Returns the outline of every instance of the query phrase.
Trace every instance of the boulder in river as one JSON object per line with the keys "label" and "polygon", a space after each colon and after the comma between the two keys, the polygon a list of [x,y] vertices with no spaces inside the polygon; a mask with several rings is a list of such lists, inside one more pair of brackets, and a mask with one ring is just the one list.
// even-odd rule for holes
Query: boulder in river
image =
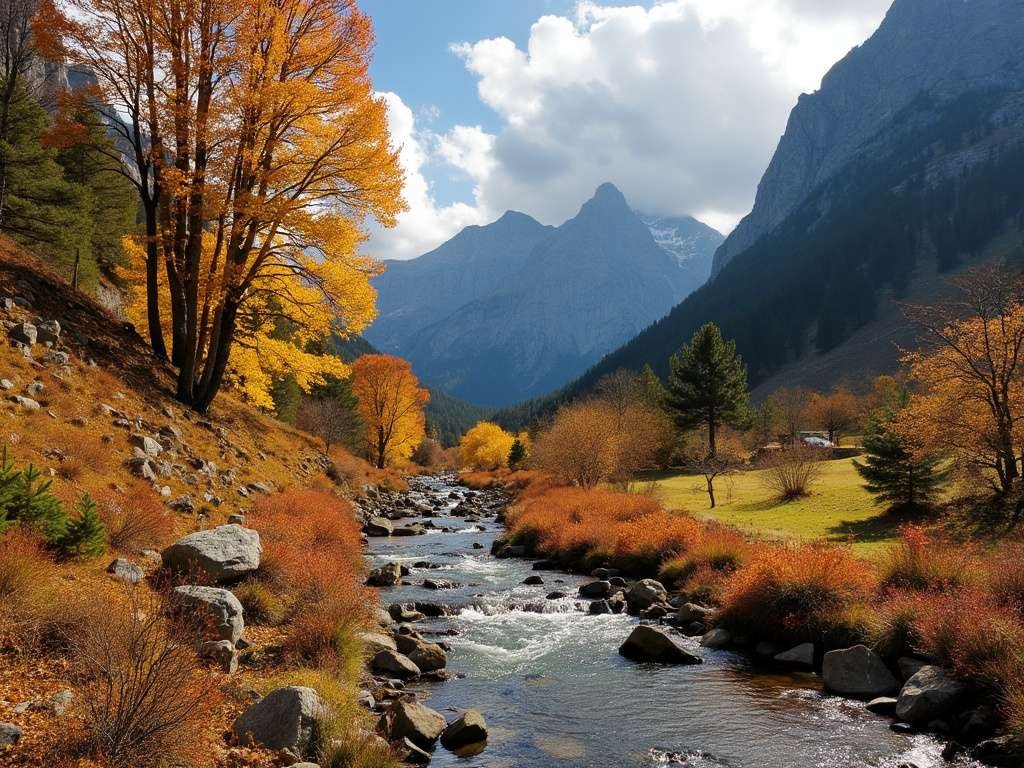
{"label": "boulder in river", "polygon": [[702,664],[702,659],[681,647],[669,636],[664,632],[652,626],[646,625],[637,625],[619,649],[619,654],[634,661],[651,662],[666,664]]}
{"label": "boulder in river", "polygon": [[524,585],[543,585],[544,581],[542,577],[538,575],[533,575],[528,577],[521,582]]}
{"label": "boulder in river", "polygon": [[904,684],[899,694],[896,709],[896,715],[899,719],[915,724],[925,724],[948,715],[964,698],[967,692],[966,687],[937,666],[928,665],[923,667]]}
{"label": "boulder in river", "polygon": [[898,689],[898,683],[883,661],[874,651],[863,645],[858,645],[850,648],[830,651],[825,654],[822,667],[822,677],[826,688],[831,691],[843,695],[865,697],[877,697]]}
{"label": "boulder in river", "polygon": [[447,654],[440,645],[407,635],[400,635],[396,637],[397,650],[403,654],[423,672],[430,672],[442,669],[447,666]]}
{"label": "boulder in river", "polygon": [[774,655],[774,660],[781,663],[797,667],[810,668],[814,666],[815,651],[815,647],[813,643],[804,643],[782,652]]}
{"label": "boulder in river", "polygon": [[390,736],[392,740],[401,740],[407,738],[421,748],[428,749],[434,745],[447,725],[445,718],[439,713],[422,704],[412,701],[398,701],[391,712]]}
{"label": "boulder in river", "polygon": [[363,530],[368,536],[375,537],[386,537],[391,535],[393,531],[393,526],[391,522],[383,517],[374,516],[369,518],[363,526]]}
{"label": "boulder in river", "polygon": [[714,628],[703,635],[700,642],[701,646],[713,649],[723,649],[730,645],[732,641],[732,636],[730,632],[723,628]]}
{"label": "boulder in river", "polygon": [[305,755],[312,745],[318,724],[326,715],[327,709],[317,692],[312,688],[297,686],[290,686],[276,689],[247,709],[235,722],[232,729],[236,741],[241,744],[253,743],[273,749],[287,749],[299,755]]}
{"label": "boulder in river", "polygon": [[654,605],[666,603],[668,596],[667,591],[661,583],[652,579],[643,579],[634,583],[625,594],[626,602],[630,613],[636,615],[641,611]]}
{"label": "boulder in river", "polygon": [[358,634],[358,638],[371,653],[375,653],[381,650],[397,650],[397,646],[394,639],[388,635],[377,632],[366,631]]}
{"label": "boulder in river", "polygon": [[610,596],[612,589],[611,584],[607,581],[600,580],[581,585],[579,589],[579,597],[589,599],[604,599]]}
{"label": "boulder in river", "polygon": [[471,709],[466,711],[458,718],[445,728],[440,737],[441,744],[447,749],[455,751],[486,742],[488,737],[487,725],[481,713],[476,710]]}
{"label": "boulder in river", "polygon": [[216,583],[223,583],[238,580],[258,569],[262,550],[258,533],[241,525],[231,524],[189,534],[162,551],[163,565],[171,570],[192,575],[202,575]]}
{"label": "boulder in river", "polygon": [[408,526],[397,527],[392,531],[392,535],[396,537],[406,537],[421,536],[425,534],[426,530],[424,526],[419,524],[413,524]]}
{"label": "boulder in river", "polygon": [[402,679],[420,676],[421,672],[418,666],[402,653],[383,648],[373,656],[370,663],[371,669],[377,672],[390,675]]}
{"label": "boulder in river", "polygon": [[402,576],[402,570],[400,564],[392,562],[383,565],[369,573],[366,580],[367,586],[387,587],[396,585],[400,580]]}

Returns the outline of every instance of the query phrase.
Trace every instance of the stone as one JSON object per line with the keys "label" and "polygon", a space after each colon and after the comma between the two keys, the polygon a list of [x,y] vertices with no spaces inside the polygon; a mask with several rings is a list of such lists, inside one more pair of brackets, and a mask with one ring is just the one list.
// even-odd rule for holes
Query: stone
{"label": "stone", "polygon": [[538,575],[533,575],[528,577],[521,582],[524,585],[542,585],[545,583],[543,578]]}
{"label": "stone", "polygon": [[56,319],[37,324],[37,342],[41,344],[56,344],[59,340],[61,332],[61,328],[60,324]]}
{"label": "stone", "polygon": [[371,571],[367,576],[366,583],[369,586],[382,587],[389,587],[398,584],[402,576],[401,566],[397,563],[391,562]]}
{"label": "stone", "polygon": [[205,621],[204,634],[212,639],[229,641],[234,645],[242,636],[244,629],[244,616],[243,607],[234,594],[227,590],[214,587],[187,585],[177,587],[173,590],[174,598],[182,608],[202,612]]}
{"label": "stone", "polygon": [[447,666],[447,654],[440,645],[406,635],[399,635],[396,639],[397,650],[403,654],[419,668],[421,672],[430,672],[442,669]]}
{"label": "stone", "polygon": [[730,645],[732,641],[732,634],[723,628],[714,628],[703,635],[700,641],[700,645],[712,649],[723,649]]}
{"label": "stone", "polygon": [[705,607],[694,603],[684,603],[678,607],[676,620],[677,624],[682,625],[688,624],[695,621],[706,623],[715,613],[714,609]]}
{"label": "stone", "polygon": [[388,611],[394,621],[402,623],[412,623],[423,620],[426,616],[422,611],[399,604],[393,604],[388,607]]}
{"label": "stone", "polygon": [[226,583],[240,579],[258,569],[262,550],[258,533],[235,523],[187,535],[163,551],[162,556],[164,566],[174,571],[190,574],[202,574],[217,583]]}
{"label": "stone", "polygon": [[134,476],[152,482],[156,481],[157,476],[151,463],[147,457],[134,457],[126,460],[125,465]]}
{"label": "stone", "polygon": [[914,657],[908,657],[904,656],[897,659],[897,666],[899,670],[901,678],[904,682],[909,679],[921,669],[929,664],[925,661]]}
{"label": "stone", "polygon": [[579,591],[579,597],[589,599],[604,599],[610,596],[612,588],[611,584],[607,581],[601,580],[588,583],[580,586]]}
{"label": "stone", "polygon": [[931,665],[923,667],[906,682],[900,691],[896,708],[896,715],[899,719],[915,724],[925,724],[933,720],[939,719],[953,711],[963,700],[967,693],[966,686],[952,677],[939,667]]}
{"label": "stone", "polygon": [[36,326],[31,323],[24,322],[14,325],[8,332],[9,337],[16,342],[30,347],[37,342],[38,332]]}
{"label": "stone", "polygon": [[385,649],[377,652],[372,658],[370,664],[371,669],[377,672],[386,674],[403,679],[420,676],[421,672],[418,666],[407,657],[399,652]]}
{"label": "stone", "polygon": [[229,514],[227,522],[230,524],[236,524],[244,526],[246,523],[246,515],[239,513],[234,513],[230,515]]}
{"label": "stone", "polygon": [[375,654],[382,650],[397,650],[397,646],[395,640],[391,637],[382,633],[366,631],[362,632],[357,635],[358,639],[366,646],[371,653]]}
{"label": "stone", "polygon": [[590,603],[588,610],[590,615],[603,615],[612,613],[611,607],[608,601],[604,599],[596,600]]}
{"label": "stone", "polygon": [[185,494],[167,503],[169,508],[175,511],[189,514],[195,512],[195,507],[192,498],[189,494]]}
{"label": "stone", "polygon": [[31,398],[19,395],[16,395],[9,398],[11,402],[13,402],[19,406],[23,411],[36,411],[40,409],[40,405],[39,402]]}
{"label": "stone", "polygon": [[414,524],[409,526],[397,527],[392,531],[392,535],[396,537],[407,537],[420,536],[426,533],[425,527],[419,524]]}
{"label": "stone", "polygon": [[634,628],[627,639],[619,648],[619,654],[626,658],[636,661],[645,662],[654,662],[664,664],[681,664],[690,665],[702,663],[702,659],[681,647],[666,633],[652,626],[641,624]]}
{"label": "stone", "polygon": [[564,591],[556,590],[551,592],[546,595],[546,600],[556,600],[565,598],[567,595]]}
{"label": "stone", "polygon": [[21,739],[23,734],[22,729],[17,725],[10,723],[0,723],[0,749],[6,749],[17,745]]}
{"label": "stone", "polygon": [[207,641],[200,644],[199,655],[203,658],[211,660],[217,663],[223,671],[229,674],[233,674],[237,671],[238,663],[238,658],[236,650],[231,640],[226,640]]}
{"label": "stone", "polygon": [[972,753],[975,758],[982,761],[987,765],[998,766],[1008,768],[1020,768],[1024,763],[1024,736],[1016,735],[1006,735],[983,741],[976,746]]}
{"label": "stone", "polygon": [[477,710],[469,709],[445,728],[440,737],[441,744],[447,749],[454,751],[485,742],[488,737],[488,729],[483,715]]}
{"label": "stone", "polygon": [[898,682],[877,654],[864,645],[857,645],[850,648],[830,651],[825,654],[822,666],[822,677],[826,688],[832,692],[844,695],[872,698],[886,694],[898,688]]}
{"label": "stone", "polygon": [[807,642],[799,645],[775,655],[774,660],[784,664],[806,668],[812,668],[814,665],[815,651],[815,644]]}
{"label": "stone", "polygon": [[386,537],[391,535],[393,531],[393,526],[391,522],[385,518],[375,516],[369,518],[363,527],[363,532],[372,537]]}
{"label": "stone", "polygon": [[600,567],[594,569],[590,574],[591,577],[598,580],[608,580],[613,577],[618,577],[621,573],[616,569],[604,567]]}
{"label": "stone", "polygon": [[59,366],[67,366],[70,362],[70,356],[68,352],[59,350],[49,350],[45,356],[45,360],[47,363]]}
{"label": "stone", "polygon": [[653,605],[666,603],[668,596],[667,591],[661,583],[652,579],[643,579],[634,583],[628,590],[625,595],[627,606],[630,613],[635,614]]}
{"label": "stone", "polygon": [[875,714],[883,716],[892,716],[895,714],[897,699],[893,697],[877,697],[869,701],[866,705],[867,710]]}
{"label": "stone", "polygon": [[8,379],[4,378],[0,380],[0,390],[8,391],[14,388],[14,383]]}
{"label": "stone", "polygon": [[286,749],[300,756],[305,755],[314,744],[318,723],[327,716],[327,707],[314,689],[300,686],[290,686],[276,689],[247,709],[235,722],[231,730],[238,744],[250,743],[280,750]]}
{"label": "stone", "polygon": [[445,718],[439,713],[417,702],[398,701],[392,711],[392,717],[390,735],[393,740],[401,740],[407,738],[421,748],[428,749],[433,746],[447,726]]}
{"label": "stone", "polygon": [[156,440],[144,434],[134,433],[129,436],[129,444],[142,450],[145,455],[149,457],[156,457],[162,452],[163,448]]}
{"label": "stone", "polygon": [[121,581],[134,584],[142,581],[145,575],[143,569],[138,565],[124,558],[117,558],[108,565],[106,571]]}

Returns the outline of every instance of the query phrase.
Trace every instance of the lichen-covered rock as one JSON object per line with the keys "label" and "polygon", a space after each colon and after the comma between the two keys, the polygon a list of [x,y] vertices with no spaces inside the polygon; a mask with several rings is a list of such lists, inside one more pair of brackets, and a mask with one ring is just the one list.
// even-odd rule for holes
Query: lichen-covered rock
{"label": "lichen-covered rock", "polygon": [[238,580],[258,569],[262,550],[258,532],[235,524],[231,524],[189,534],[167,548],[162,553],[163,564],[171,570],[188,574],[201,575],[217,583],[225,583]]}

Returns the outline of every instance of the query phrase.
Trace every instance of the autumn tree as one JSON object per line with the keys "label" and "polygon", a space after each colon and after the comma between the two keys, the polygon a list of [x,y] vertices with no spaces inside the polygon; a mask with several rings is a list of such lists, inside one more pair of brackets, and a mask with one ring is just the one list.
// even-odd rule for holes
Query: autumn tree
{"label": "autumn tree", "polygon": [[746,368],[737,352],[734,341],[724,341],[718,327],[710,322],[696,331],[689,343],[670,359],[670,371],[666,402],[674,414],[677,425],[684,431],[703,426],[706,432],[710,457],[717,453],[716,435],[722,425],[737,425],[745,417],[747,402],[747,379]]}
{"label": "autumn tree", "polygon": [[803,427],[807,412],[807,408],[811,393],[803,387],[782,387],[770,395],[769,400],[780,415],[780,419],[786,435],[794,442],[797,438],[799,433]]}
{"label": "autumn tree", "polygon": [[[315,385],[323,374],[306,354],[311,343],[332,333],[355,334],[374,318],[374,293],[369,281],[381,267],[359,252],[367,216],[389,227],[403,206],[397,154],[389,145],[384,101],[375,94],[367,72],[373,37],[369,18],[348,0],[69,0],[63,30],[68,56],[97,72],[97,98],[122,118],[124,137],[134,149],[135,176],[146,212],[145,273],[147,319],[155,351],[161,352],[165,327],[171,339],[171,359],[178,368],[177,397],[200,411],[206,410],[224,383],[258,382],[265,393],[282,364],[296,370],[299,385]],[[285,339],[274,334],[283,322],[291,328]],[[328,374],[346,373],[332,362]]]}
{"label": "autumn tree", "polygon": [[468,430],[459,443],[460,452],[464,466],[478,470],[493,470],[507,466],[512,448],[517,438],[493,422],[481,421]]}
{"label": "autumn tree", "polygon": [[809,398],[806,416],[809,422],[827,432],[829,441],[837,446],[842,436],[859,423],[861,409],[857,396],[845,387],[837,386],[829,394],[813,393]]}
{"label": "autumn tree", "polygon": [[351,444],[357,431],[363,426],[357,414],[341,400],[325,396],[305,398],[298,408],[295,425],[325,442],[325,451],[329,453],[332,445],[343,444]]}
{"label": "autumn tree", "polygon": [[721,478],[732,474],[739,470],[743,463],[743,448],[738,439],[732,434],[720,435],[715,453],[711,454],[706,437],[697,430],[686,435],[682,447],[683,461],[687,470],[703,477],[711,509],[715,508],[717,503],[715,483]]}
{"label": "autumn tree", "polygon": [[1024,441],[1024,285],[1015,272],[1001,265],[974,270],[953,281],[958,296],[936,306],[911,308],[907,313],[922,333],[922,349],[905,357],[917,392],[896,423],[899,431],[916,445],[915,456],[947,451],[963,467],[990,479],[998,493],[1011,493],[1021,474],[1019,450]]}
{"label": "autumn tree", "polygon": [[611,478],[618,471],[623,435],[617,427],[613,409],[606,403],[594,401],[563,406],[556,415],[550,428],[540,434],[533,444],[532,463],[555,476],[584,488],[592,487]]}
{"label": "autumn tree", "polygon": [[376,466],[382,468],[391,462],[409,457],[425,436],[425,422],[424,409],[429,400],[429,392],[422,388],[407,361],[389,355],[363,355],[352,364],[352,389],[358,403],[358,412],[365,425],[368,455]]}

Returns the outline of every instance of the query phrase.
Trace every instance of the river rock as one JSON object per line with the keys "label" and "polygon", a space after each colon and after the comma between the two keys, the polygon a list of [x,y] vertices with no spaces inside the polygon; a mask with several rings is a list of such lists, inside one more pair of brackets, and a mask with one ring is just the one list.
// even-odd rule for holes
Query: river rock
{"label": "river rock", "polygon": [[367,576],[366,583],[369,586],[382,587],[388,587],[396,585],[400,580],[403,574],[400,564],[391,562],[371,571]]}
{"label": "river rock", "polygon": [[579,597],[589,599],[604,599],[610,596],[612,588],[611,584],[607,581],[600,580],[588,583],[580,586],[579,591]]}
{"label": "river rock", "polygon": [[788,650],[774,655],[774,660],[781,663],[789,665],[810,668],[814,667],[815,647],[813,643],[803,643]]}
{"label": "river rock", "polygon": [[826,688],[835,693],[851,696],[874,697],[886,694],[898,688],[898,682],[877,654],[864,645],[858,645],[850,648],[830,651],[825,654],[822,667],[822,677]]}
{"label": "river rock", "polygon": [[634,661],[651,662],[666,664],[702,664],[702,659],[681,647],[670,637],[665,632],[648,625],[637,625],[619,649],[619,654]]}
{"label": "river rock", "polygon": [[417,677],[422,673],[419,667],[407,657],[399,652],[385,649],[379,651],[372,657],[370,665],[373,670],[380,673],[387,674],[402,679]]}
{"label": "river rock", "polygon": [[899,719],[915,724],[925,724],[949,714],[965,697],[967,690],[964,685],[950,676],[940,667],[930,665],[923,667],[906,682],[899,693],[896,709],[896,715]]}
{"label": "river rock", "polygon": [[401,623],[412,623],[421,621],[427,616],[417,609],[400,604],[393,604],[388,607],[388,612],[395,621]]}
{"label": "river rock", "polygon": [[486,741],[488,737],[488,732],[485,720],[481,713],[476,710],[471,709],[466,711],[458,718],[445,728],[440,737],[441,744],[447,749],[453,751],[473,745],[479,744]]}
{"label": "river rock", "polygon": [[634,583],[628,590],[625,595],[626,602],[630,613],[634,615],[653,605],[666,603],[668,596],[667,591],[661,583],[652,579],[644,579]]}
{"label": "river rock", "polygon": [[392,740],[401,740],[407,738],[421,748],[428,749],[432,747],[447,726],[445,718],[439,713],[417,702],[407,701],[398,701],[392,710],[391,716],[390,736]]}
{"label": "river rock", "polygon": [[694,603],[684,603],[678,607],[677,614],[676,623],[680,625],[686,625],[696,621],[706,623],[715,613],[714,609],[705,607]]}
{"label": "river rock", "polygon": [[732,637],[730,632],[722,628],[714,628],[703,635],[699,645],[712,649],[723,649],[730,645],[732,641]]}
{"label": "river rock", "polygon": [[543,585],[544,581],[542,577],[538,575],[535,575],[528,577],[521,582],[524,585]]}
{"label": "river rock", "polygon": [[883,716],[891,716],[895,714],[897,699],[893,697],[888,697],[884,696],[874,698],[866,704],[866,709],[871,712]]}
{"label": "river rock", "polygon": [[375,516],[369,518],[363,527],[363,531],[369,536],[374,537],[386,537],[391,535],[393,531],[393,527],[390,521],[385,518]]}
{"label": "river rock", "polygon": [[396,537],[407,537],[420,536],[426,534],[426,529],[420,523],[407,526],[397,527],[392,531],[392,535]]}
{"label": "river rock", "polygon": [[397,650],[403,654],[423,672],[430,672],[442,669],[447,666],[447,653],[438,645],[418,638],[405,635],[400,635],[396,637]]}
{"label": "river rock", "polygon": [[232,729],[235,740],[240,744],[252,743],[279,750],[287,749],[299,755],[306,755],[316,733],[318,723],[326,717],[327,707],[313,688],[297,686],[289,686],[276,689],[247,709],[235,722]]}
{"label": "river rock", "polygon": [[190,534],[177,541],[162,552],[163,565],[171,570],[192,575],[203,575],[218,584],[238,580],[258,569],[262,550],[258,533],[254,530],[232,524]]}
{"label": "river rock", "polygon": [[229,641],[233,644],[237,643],[244,630],[243,607],[234,594],[227,590],[213,587],[188,585],[176,587],[173,591],[174,598],[178,605],[184,609],[199,612],[205,624],[202,634],[212,639]]}
{"label": "river rock", "polygon": [[395,640],[390,636],[377,632],[366,631],[358,634],[358,638],[368,650],[370,653],[374,654],[382,650],[397,650],[397,646]]}
{"label": "river rock", "polygon": [[608,601],[604,599],[596,600],[590,603],[588,610],[590,615],[600,615],[613,613]]}

